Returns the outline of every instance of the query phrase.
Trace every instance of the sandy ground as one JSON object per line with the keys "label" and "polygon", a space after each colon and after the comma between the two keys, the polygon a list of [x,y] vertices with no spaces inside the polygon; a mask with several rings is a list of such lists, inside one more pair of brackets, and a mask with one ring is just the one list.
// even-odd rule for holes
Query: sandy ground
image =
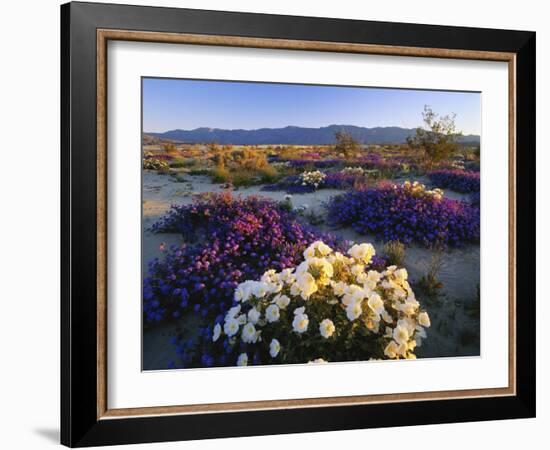
{"label": "sandy ground", "polygon": [[[428,310],[433,324],[428,332],[428,338],[416,352],[418,357],[479,356],[479,305],[477,301],[477,288],[480,278],[480,256],[479,245],[469,245],[463,248],[446,251],[438,278],[444,284],[437,299],[423,299],[419,296],[419,300]],[[182,238],[176,234],[152,234],[147,229],[173,204],[183,204],[190,203],[194,194],[198,193],[223,191],[223,186],[210,183],[209,177],[178,174],[177,177],[147,172],[143,174],[143,270],[146,275],[148,260],[163,256],[159,249],[161,243],[168,245],[183,243]],[[176,322],[164,325],[145,331],[143,336],[144,370],[166,368],[169,361],[175,359],[176,355],[169,338],[179,332],[189,336],[195,333],[199,321],[193,317],[185,317]],[[412,284],[426,273],[434,252],[412,244],[407,248],[405,262]],[[324,213],[322,203],[343,191],[329,189],[306,194],[294,194],[291,201],[294,207],[307,206],[307,210],[321,217]],[[317,228],[335,233],[346,239],[357,242],[370,242],[381,252],[385,244],[369,236],[360,235],[350,228],[333,229],[321,223]],[[234,189],[234,194],[246,196],[260,195],[281,201],[287,193],[279,191],[273,192],[262,191],[260,186]],[[444,196],[454,199],[465,199],[466,195],[446,190]],[[428,184],[426,179],[416,178],[420,182]]]}

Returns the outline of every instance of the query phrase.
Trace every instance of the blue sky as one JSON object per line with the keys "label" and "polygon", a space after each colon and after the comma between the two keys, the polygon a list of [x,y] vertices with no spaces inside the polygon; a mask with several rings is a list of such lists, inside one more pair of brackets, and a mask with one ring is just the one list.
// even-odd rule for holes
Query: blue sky
{"label": "blue sky", "polygon": [[465,134],[480,134],[481,124],[480,93],[376,88],[297,85],[270,83],[238,82],[143,78],[143,131],[148,132],[161,132],[174,129],[192,129],[200,127],[231,129],[277,128],[286,126],[319,127],[335,124],[369,127],[383,126],[416,127],[422,124],[422,112],[425,105],[430,105],[434,111],[443,115],[455,112],[457,128]]}

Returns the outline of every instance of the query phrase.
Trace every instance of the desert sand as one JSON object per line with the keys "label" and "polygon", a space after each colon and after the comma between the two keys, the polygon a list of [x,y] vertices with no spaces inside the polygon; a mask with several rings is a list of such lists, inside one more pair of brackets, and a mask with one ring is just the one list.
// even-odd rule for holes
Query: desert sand
{"label": "desert sand", "polygon": [[[428,338],[415,352],[418,357],[441,357],[478,356],[480,351],[479,322],[479,303],[477,299],[477,287],[480,281],[480,256],[479,245],[469,245],[462,248],[447,250],[443,258],[444,262],[437,278],[444,284],[437,299],[429,301],[418,296],[418,300],[428,309],[432,324],[428,331]],[[148,260],[162,256],[159,245],[179,245],[183,243],[181,236],[176,234],[152,234],[148,228],[169,209],[171,204],[186,204],[191,202],[194,194],[208,192],[220,192],[225,189],[222,185],[212,184],[208,176],[181,174],[175,176],[158,174],[154,172],[143,171],[143,271],[146,276]],[[198,325],[198,319],[190,314],[175,322],[144,331],[143,340],[143,369],[150,370],[166,368],[169,361],[177,357],[169,338],[179,332],[192,336]],[[406,251],[405,266],[412,284],[426,272],[434,251],[415,245],[409,245]],[[291,195],[293,207],[304,207],[318,215],[324,215],[322,204],[342,190],[324,189],[313,193]],[[371,242],[380,253],[385,244],[369,236],[360,235],[350,228],[333,229],[326,225],[319,225],[320,230],[332,232],[352,242]],[[261,185],[233,190],[234,194],[243,196],[258,195],[281,201],[287,193],[279,191],[273,192],[261,191]],[[454,199],[465,199],[466,195],[446,190],[444,196]],[[427,184],[426,180],[419,176],[418,181]],[[401,183],[404,179],[392,181]]]}

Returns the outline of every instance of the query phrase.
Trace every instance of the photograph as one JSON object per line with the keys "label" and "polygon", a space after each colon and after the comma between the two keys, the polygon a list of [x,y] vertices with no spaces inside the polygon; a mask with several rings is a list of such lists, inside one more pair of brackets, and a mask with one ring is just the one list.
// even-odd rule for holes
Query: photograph
{"label": "photograph", "polygon": [[[388,441],[388,428],[395,442],[420,443],[423,448],[464,447],[464,439],[449,439],[449,424],[461,431],[455,434],[485,443],[484,435],[516,448],[538,414],[536,333],[537,311],[537,258],[546,256],[537,237],[536,183],[537,153],[537,32],[543,15],[524,14],[521,8],[495,15],[494,8],[456,9],[451,20],[442,8],[387,8],[387,14],[358,6],[311,11],[309,7],[243,5],[232,10],[188,4],[146,6],[72,1],[61,6],[57,22],[35,14],[40,37],[14,59],[29,67],[23,88],[6,91],[20,107],[21,93],[60,94],[60,103],[49,101],[31,130],[46,143],[60,142],[60,159],[38,146],[43,163],[13,164],[10,198],[35,217],[7,216],[15,230],[5,233],[16,250],[12,266],[24,269],[22,279],[13,278],[15,300],[36,275],[59,285],[60,308],[35,301],[41,326],[57,328],[59,357],[40,352],[38,361],[17,344],[6,347],[26,358],[5,360],[35,377],[36,368],[56,364],[40,387],[56,382],[45,423],[37,423],[36,437],[43,439],[59,418],[58,441],[69,447],[159,443],[216,446],[217,440],[281,448],[282,438],[295,448],[322,435],[318,448]],[[44,243],[59,243],[59,265],[54,264],[51,251],[21,251],[21,236],[29,236],[51,208],[51,197],[21,176],[37,168],[35,179],[58,179],[60,209]],[[18,127],[6,134],[9,149],[19,149],[22,136],[29,136],[28,108],[12,107]],[[37,79],[30,55],[60,61],[60,69]],[[55,56],[37,50],[45,37],[44,24],[54,28]],[[22,320],[9,320],[9,337],[37,336],[21,331]],[[30,255],[44,259],[47,271],[29,272]],[[52,104],[60,106],[59,127],[53,124]],[[20,409],[21,393],[14,391],[14,410]],[[20,427],[14,427],[13,442],[21,441]],[[38,193],[48,200],[30,203]]]}
{"label": "photograph", "polygon": [[408,89],[400,87],[374,87],[141,77],[141,138],[142,184],[142,370],[202,369],[216,367],[339,363],[426,358],[480,357],[480,224],[481,92]]}

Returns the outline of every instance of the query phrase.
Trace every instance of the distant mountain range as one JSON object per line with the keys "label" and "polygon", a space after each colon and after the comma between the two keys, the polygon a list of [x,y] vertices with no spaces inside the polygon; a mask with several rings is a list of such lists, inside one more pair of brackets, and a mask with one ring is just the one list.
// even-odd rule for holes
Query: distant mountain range
{"label": "distant mountain range", "polygon": [[[248,145],[319,145],[335,143],[335,132],[344,130],[350,133],[354,139],[363,144],[376,144],[405,143],[408,136],[415,134],[415,129],[396,127],[379,127],[369,128],[347,125],[331,125],[320,128],[312,128],[289,126],[282,128],[264,128],[252,130],[237,129],[232,130],[213,128],[199,128],[191,130],[176,129],[161,133],[145,132],[147,136],[187,143],[206,143],[215,142],[219,144]],[[481,138],[477,135],[466,135],[460,138],[460,142],[479,143]]]}

